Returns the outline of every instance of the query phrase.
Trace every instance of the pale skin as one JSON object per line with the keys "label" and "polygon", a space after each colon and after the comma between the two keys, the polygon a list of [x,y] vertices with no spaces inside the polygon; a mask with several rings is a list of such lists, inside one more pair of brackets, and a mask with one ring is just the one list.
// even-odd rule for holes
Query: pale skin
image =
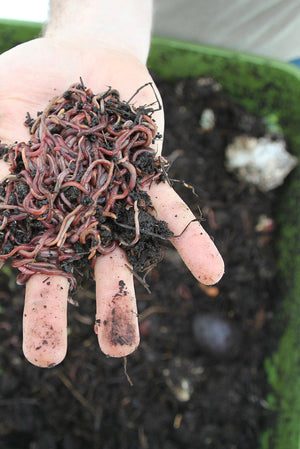
{"label": "pale skin", "polygon": [[[28,130],[23,125],[27,111],[34,117],[37,111],[43,110],[50,99],[64,91],[81,77],[86,85],[96,93],[105,91],[109,85],[119,90],[122,99],[128,100],[138,88],[152,80],[145,65],[149,47],[151,22],[151,1],[146,1],[144,11],[139,11],[137,1],[129,2],[133,9],[128,16],[117,13],[129,3],[121,0],[110,1],[90,0],[84,2],[85,9],[76,14],[82,2],[75,0],[62,2],[52,1],[51,21],[44,37],[19,46],[0,56],[0,139],[3,144],[29,140]],[[97,258],[95,269],[96,295],[96,322],[95,327],[100,347],[104,353],[113,357],[121,357],[132,353],[139,344],[138,317],[133,279],[125,253],[120,247],[112,253]],[[64,359],[67,349],[67,313],[68,283],[65,277],[36,274],[27,282],[23,320],[23,349],[25,357],[33,364],[42,367],[55,366]],[[171,240],[185,263],[197,280],[208,285],[218,282],[224,271],[223,261],[213,242],[198,222],[193,222],[181,236]],[[189,209],[166,182],[145,187],[151,198],[157,218],[165,220],[175,235],[179,234],[194,217]],[[152,88],[145,88],[133,99],[136,105],[150,104],[155,100]],[[155,118],[159,131],[163,133],[163,111],[155,112]],[[2,180],[10,171],[7,164],[0,160],[0,175]],[[145,24],[139,28],[139,35],[135,35],[134,23]],[[113,26],[109,19],[112,8],[114,12]],[[162,144],[154,146],[160,154]],[[68,17],[69,21],[60,21],[60,17]]]}

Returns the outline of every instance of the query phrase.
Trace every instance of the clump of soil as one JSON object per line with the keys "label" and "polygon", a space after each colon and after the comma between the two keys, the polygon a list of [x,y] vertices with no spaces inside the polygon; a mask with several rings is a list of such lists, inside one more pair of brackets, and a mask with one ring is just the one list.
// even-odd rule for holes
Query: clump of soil
{"label": "clump of soil", "polygon": [[[278,335],[272,327],[274,312],[279,302],[272,231],[257,226],[263,214],[272,219],[277,192],[262,193],[255,188],[241,183],[224,169],[224,148],[237,135],[246,134],[259,137],[266,132],[262,119],[251,115],[222,92],[219,85],[211,80],[185,80],[172,84],[158,80],[157,84],[164,100],[166,123],[164,151],[172,163],[169,177],[185,180],[195,188],[198,198],[180,182],[174,185],[197,215],[199,204],[205,221],[204,226],[214,239],[225,260],[226,272],[219,285],[207,288],[197,283],[171,246],[166,249],[165,260],[150,273],[151,296],[140,285],[136,285],[142,342],[138,350],[127,359],[127,372],[133,384],[128,384],[122,360],[105,358],[90,331],[95,301],[93,283],[79,289],[77,296],[79,307],[70,309],[69,355],[61,365],[51,370],[38,370],[24,360],[21,349],[21,325],[23,290],[16,289],[7,274],[2,273],[0,347],[0,423],[0,447],[16,449],[30,448],[79,449],[86,446],[95,449],[159,449],[258,449],[260,433],[272,416],[265,400],[268,388],[263,366],[265,358],[274,348]],[[213,110],[212,127],[203,126],[203,110]]]}
{"label": "clump of soil", "polygon": [[13,260],[12,266],[19,268],[18,282],[23,285],[33,273],[58,274],[68,277],[72,291],[75,287],[75,274],[90,264],[92,268],[97,255],[110,253],[118,245],[124,248],[134,271],[144,271],[162,258],[157,236],[166,238],[172,235],[165,223],[159,221],[151,215],[152,206],[149,197],[142,189],[147,183],[164,181],[166,162],[163,158],[156,156],[153,145],[159,136],[152,116],[154,107],[135,107],[128,101],[122,101],[117,91],[110,88],[104,93],[95,95],[81,83],[72,86],[60,96],[54,98],[35,121],[28,115],[26,122],[32,136],[29,142],[16,143],[10,147],[1,146],[2,157],[11,164],[11,174],[0,184],[0,261]]}

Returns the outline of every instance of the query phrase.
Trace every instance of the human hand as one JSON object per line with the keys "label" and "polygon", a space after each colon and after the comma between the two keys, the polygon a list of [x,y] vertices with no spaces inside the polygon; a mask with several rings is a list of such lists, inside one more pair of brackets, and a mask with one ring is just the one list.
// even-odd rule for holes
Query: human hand
{"label": "human hand", "polygon": [[[84,48],[46,38],[42,38],[22,45],[0,56],[0,138],[3,144],[29,140],[28,131],[23,125],[27,111],[34,117],[37,111],[43,110],[52,97],[63,92],[72,83],[82,77],[86,85],[96,92],[106,91],[108,85],[119,90],[122,99],[128,99],[136,92],[138,88],[152,80],[145,66],[131,54],[109,50],[98,46],[92,51],[85,52]],[[139,343],[138,320],[132,273],[128,269],[126,256],[122,249],[117,247],[111,254],[98,257],[95,266],[96,296],[96,318],[99,344],[104,353],[116,357],[128,355],[135,350]],[[27,281],[23,321],[23,350],[26,357],[33,364],[44,367],[54,366],[65,357],[67,346],[67,315],[68,283],[65,277],[36,274]],[[198,280],[207,284],[212,284],[218,281],[223,273],[223,262],[212,241],[198,222],[193,222],[180,237],[171,239],[187,266]],[[158,218],[167,222],[170,230],[176,235],[180,234],[185,227],[194,217],[187,207],[166,182],[146,187]],[[145,105],[153,102],[153,93],[151,89],[142,89],[135,98],[135,104]],[[118,333],[124,337],[121,344],[111,338],[113,324],[118,321]],[[159,131],[163,133],[163,111],[156,111],[155,118]],[[1,179],[8,174],[8,166],[1,160],[0,169]],[[122,295],[122,300],[113,305],[113,299],[116,294]],[[120,280],[125,287],[120,289]],[[112,309],[114,309],[114,320],[112,320]]]}

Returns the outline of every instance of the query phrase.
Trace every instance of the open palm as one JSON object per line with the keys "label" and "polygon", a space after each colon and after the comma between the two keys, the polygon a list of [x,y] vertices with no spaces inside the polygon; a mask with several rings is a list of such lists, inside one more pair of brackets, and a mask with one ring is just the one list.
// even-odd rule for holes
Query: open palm
{"label": "open palm", "polygon": [[[59,42],[46,38],[41,38],[19,46],[0,56],[0,139],[3,144],[29,140],[28,130],[23,126],[27,111],[33,116],[45,108],[51,98],[60,94],[81,77],[86,85],[96,93],[105,91],[109,85],[118,90],[122,99],[127,100],[136,92],[138,88],[152,80],[145,66],[132,55],[103,48],[86,49]],[[132,274],[128,268],[125,253],[118,247],[113,253],[99,257],[95,265],[96,297],[97,308],[96,317],[98,338],[101,349],[110,356],[124,356],[135,350],[139,343],[138,319]],[[67,347],[67,314],[68,282],[63,276],[53,276],[45,282],[46,275],[36,274],[27,282],[23,322],[23,348],[25,356],[34,364],[45,367],[54,366],[64,358]],[[199,224],[195,221],[181,237],[172,239],[182,258],[196,278],[202,282],[209,284],[217,282],[223,273],[223,262],[212,241]],[[170,229],[175,235],[179,234],[194,216],[168,184],[160,183],[147,188],[158,218],[167,221]],[[134,100],[137,105],[151,104],[155,100],[153,90],[145,88],[141,90]],[[114,307],[114,320],[118,319],[118,332],[124,337],[121,344],[111,338],[113,322],[112,317],[112,307]],[[123,300],[118,302],[117,308],[111,302],[116,293],[120,294],[119,283],[121,279],[125,286]],[[162,111],[156,111],[155,118],[159,131],[163,132],[164,121]],[[7,176],[9,167],[0,160],[0,178]],[[159,153],[162,148],[155,148]]]}

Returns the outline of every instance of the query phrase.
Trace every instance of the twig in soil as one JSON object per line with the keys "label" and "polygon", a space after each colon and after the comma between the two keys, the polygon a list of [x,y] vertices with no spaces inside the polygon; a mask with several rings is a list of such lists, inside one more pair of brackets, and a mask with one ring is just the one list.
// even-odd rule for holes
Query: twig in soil
{"label": "twig in soil", "polygon": [[195,190],[195,187],[190,184],[189,184],[183,180],[174,179],[172,178],[168,178],[170,183],[179,183],[185,187],[186,188],[192,190],[192,193],[197,197],[199,197]]}
{"label": "twig in soil", "polygon": [[[166,237],[163,235],[149,231],[149,230],[140,229],[139,231],[141,235],[142,234],[156,238],[161,240],[168,241],[170,237]],[[121,223],[116,221],[115,224],[125,229],[131,230],[135,230],[135,227]],[[177,237],[172,235],[171,235],[173,237]],[[121,243],[123,244],[122,241]]]}
{"label": "twig in soil", "polygon": [[197,217],[193,219],[185,226],[185,227],[181,232],[180,234],[172,236],[172,238],[178,238],[182,236],[183,234],[187,229],[193,222],[199,222],[203,220],[203,218],[201,217]]}
{"label": "twig in soil", "polygon": [[127,356],[123,357],[123,363],[124,369],[124,373],[131,387],[132,386],[134,385],[132,381],[131,380],[130,376],[128,375],[127,368],[127,357],[125,357]]}
{"label": "twig in soil", "polygon": [[167,309],[165,307],[157,306],[152,306],[147,309],[142,313],[139,316],[139,321],[141,322],[145,320],[147,318],[153,314],[158,313],[167,313]]}
{"label": "twig in soil", "polygon": [[162,106],[158,98],[157,94],[155,90],[152,82],[148,82],[136,90],[136,91],[129,99],[129,100],[125,103],[130,104],[135,96],[143,89],[148,86],[151,86],[152,89],[156,99],[156,101],[146,106],[148,108],[156,103],[158,104],[158,109],[151,109],[151,113],[162,110]]}
{"label": "twig in soil", "polygon": [[132,274],[140,283],[146,290],[150,295],[151,293],[151,291],[148,284],[146,283],[145,279],[138,275],[134,270],[134,269],[127,264],[124,265],[130,270]]}
{"label": "twig in soil", "polygon": [[82,406],[88,410],[94,415],[95,415],[96,411],[92,405],[84,398],[81,393],[74,388],[70,380],[61,372],[59,372],[58,376],[67,389],[68,389],[75,398]]}

